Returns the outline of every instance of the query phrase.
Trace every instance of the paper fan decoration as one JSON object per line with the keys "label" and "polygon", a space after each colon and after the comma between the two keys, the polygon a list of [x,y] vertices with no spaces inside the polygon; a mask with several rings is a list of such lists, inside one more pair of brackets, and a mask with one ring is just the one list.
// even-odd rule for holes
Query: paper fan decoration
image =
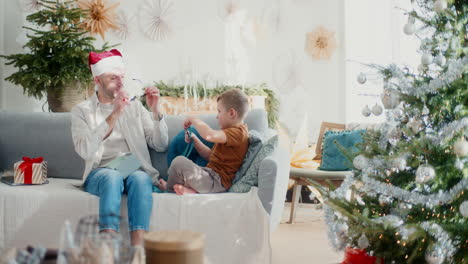
{"label": "paper fan decoration", "polygon": [[88,16],[85,19],[83,24],[85,29],[86,29],[92,34],[99,34],[104,40],[105,36],[105,32],[110,29],[117,29],[115,22],[116,17],[115,10],[120,3],[110,3],[106,0],[79,0],[78,3],[79,8],[84,9]]}
{"label": "paper fan decoration", "polygon": [[240,10],[240,1],[238,0],[219,0],[218,3],[218,10],[219,14],[222,19],[225,19],[231,16]]}
{"label": "paper fan decoration", "polygon": [[169,0],[147,0],[141,5],[140,20],[140,25],[143,32],[145,36],[152,40],[164,40],[170,37],[172,34],[171,18],[174,11],[173,2]]}
{"label": "paper fan decoration", "polygon": [[129,17],[124,11],[120,11],[117,16],[116,19],[116,24],[117,28],[113,30],[115,31],[114,32],[119,38],[124,40],[127,39],[130,34],[130,25],[133,24],[134,17]]}
{"label": "paper fan decoration", "polygon": [[301,69],[302,69],[299,61],[296,57],[293,52],[289,52],[284,54],[277,57],[273,64],[272,78],[277,89],[282,93],[289,93],[298,87],[302,85],[303,78]]}
{"label": "paper fan decoration", "polygon": [[271,1],[266,1],[267,4],[268,2],[268,6],[264,6],[261,17],[262,23],[269,27],[270,27],[272,32],[276,32],[279,30],[282,18],[281,17],[281,9],[280,5],[279,0],[275,0]]}
{"label": "paper fan decoration", "polygon": [[306,39],[305,50],[308,55],[313,59],[320,60],[329,60],[336,49],[337,44],[336,43],[335,33],[331,32],[324,28],[325,27],[320,26],[313,31],[306,33]]}

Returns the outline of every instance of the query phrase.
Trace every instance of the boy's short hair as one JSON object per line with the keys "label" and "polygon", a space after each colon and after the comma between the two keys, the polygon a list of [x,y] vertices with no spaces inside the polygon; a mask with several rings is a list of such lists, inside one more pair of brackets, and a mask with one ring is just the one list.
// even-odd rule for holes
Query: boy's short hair
{"label": "boy's short hair", "polygon": [[233,108],[237,113],[242,121],[245,117],[248,111],[249,106],[248,102],[248,98],[243,91],[237,88],[233,88],[224,92],[217,98],[217,102],[218,102],[222,101],[223,105],[228,109]]}

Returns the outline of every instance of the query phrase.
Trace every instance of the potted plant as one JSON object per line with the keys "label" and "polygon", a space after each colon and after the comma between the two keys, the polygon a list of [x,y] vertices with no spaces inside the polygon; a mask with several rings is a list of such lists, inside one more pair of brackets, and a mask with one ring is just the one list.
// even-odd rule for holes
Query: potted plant
{"label": "potted plant", "polygon": [[86,15],[84,10],[78,8],[74,0],[67,1],[55,0],[57,1],[39,0],[40,10],[30,15],[26,19],[44,30],[25,27],[33,34],[27,34],[29,41],[22,47],[28,49],[27,53],[4,55],[0,56],[7,60],[6,64],[15,66],[19,70],[9,76],[5,80],[23,87],[24,94],[40,99],[46,95],[51,112],[67,112],[77,103],[85,99],[93,83],[88,64],[88,55],[90,51],[101,51],[111,48],[106,42],[101,49],[95,49],[93,45],[95,38],[88,35],[88,31],[83,26],[83,19]]}

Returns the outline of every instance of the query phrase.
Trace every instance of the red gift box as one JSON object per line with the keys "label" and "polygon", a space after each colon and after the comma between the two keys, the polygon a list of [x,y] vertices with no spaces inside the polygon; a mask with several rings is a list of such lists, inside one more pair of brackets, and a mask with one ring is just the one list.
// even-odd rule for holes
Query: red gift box
{"label": "red gift box", "polygon": [[14,165],[14,184],[43,184],[47,179],[47,162],[44,161],[42,157],[35,158],[23,157],[23,161],[16,162]]}
{"label": "red gift box", "polygon": [[340,264],[376,264],[381,263],[379,264],[384,264],[384,260],[380,258],[379,257],[380,262],[376,261],[379,260],[374,256],[369,256],[365,250],[364,249],[360,249],[347,247],[345,251],[344,261]]}

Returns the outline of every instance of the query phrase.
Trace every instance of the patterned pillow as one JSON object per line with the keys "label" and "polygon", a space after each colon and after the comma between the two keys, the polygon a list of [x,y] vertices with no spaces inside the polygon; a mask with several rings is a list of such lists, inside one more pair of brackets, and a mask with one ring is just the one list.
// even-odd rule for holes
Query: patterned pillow
{"label": "patterned pillow", "polygon": [[[227,192],[231,192],[242,193],[247,192],[254,186],[258,186],[258,173],[260,165],[263,160],[264,159],[272,154],[278,143],[278,136],[274,130],[267,130],[266,133],[262,134],[260,138],[261,146],[256,155],[250,153],[250,156],[245,158],[241,169],[246,163],[245,173],[240,175],[240,179],[235,182]],[[249,161],[246,158],[253,160],[248,164]],[[255,152],[253,149],[252,151],[254,154]],[[249,149],[251,148],[249,145]],[[250,143],[250,137],[249,140]]]}
{"label": "patterned pillow", "polygon": [[262,137],[262,136],[258,131],[254,130],[250,130],[249,133],[249,146],[246,154],[245,155],[242,165],[236,173],[236,176],[233,181],[233,184],[239,181],[245,174],[247,170],[250,166],[255,157],[262,147],[263,146]]}
{"label": "patterned pillow", "polygon": [[352,131],[343,131],[339,132],[331,131],[327,131],[324,136],[323,143],[322,157],[321,164],[319,168],[320,170],[333,171],[344,171],[352,169],[352,163],[348,159],[342,152],[339,148],[344,148],[348,153],[352,154],[358,151],[356,144],[363,141],[362,134],[365,133],[365,130],[356,130]]}

